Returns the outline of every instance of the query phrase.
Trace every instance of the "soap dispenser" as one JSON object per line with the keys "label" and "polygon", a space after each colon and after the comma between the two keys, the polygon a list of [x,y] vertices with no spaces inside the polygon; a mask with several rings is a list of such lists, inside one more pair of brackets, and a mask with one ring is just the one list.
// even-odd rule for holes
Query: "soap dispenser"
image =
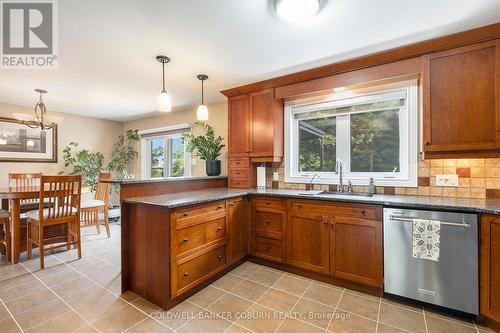
{"label": "soap dispenser", "polygon": [[376,190],[375,186],[374,179],[373,177],[370,177],[369,186],[368,190],[369,194],[375,194]]}

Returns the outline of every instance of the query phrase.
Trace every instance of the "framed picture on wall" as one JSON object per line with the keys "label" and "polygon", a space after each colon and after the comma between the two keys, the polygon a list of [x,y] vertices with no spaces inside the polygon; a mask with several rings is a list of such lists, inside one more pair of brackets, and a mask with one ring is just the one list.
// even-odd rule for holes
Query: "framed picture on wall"
{"label": "framed picture on wall", "polygon": [[33,129],[23,124],[16,119],[0,117],[0,162],[40,162],[57,163],[57,126],[50,129],[44,130],[39,128]]}

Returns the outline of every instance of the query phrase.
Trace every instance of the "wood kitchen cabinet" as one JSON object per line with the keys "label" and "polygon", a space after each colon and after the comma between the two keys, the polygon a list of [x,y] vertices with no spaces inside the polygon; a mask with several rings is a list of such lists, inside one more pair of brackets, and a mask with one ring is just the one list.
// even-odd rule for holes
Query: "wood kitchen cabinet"
{"label": "wood kitchen cabinet", "polygon": [[494,40],[423,56],[423,146],[426,158],[459,158],[500,156],[500,40]]}
{"label": "wood kitchen cabinet", "polygon": [[383,287],[382,222],[382,212],[380,207],[371,205],[353,204],[321,203],[304,200],[294,200],[289,202],[288,215],[288,255],[287,262],[291,265],[301,268],[329,275],[341,279],[376,287]]}
{"label": "wood kitchen cabinet", "polygon": [[500,324],[500,216],[483,215],[481,218],[480,271],[480,313]]}
{"label": "wood kitchen cabinet", "polygon": [[265,259],[277,262],[285,262],[285,246],[284,237],[286,233],[286,208],[284,200],[264,197],[252,198],[252,255]]}
{"label": "wood kitchen cabinet", "polygon": [[228,245],[228,264],[231,264],[245,257],[248,253],[248,249],[247,234],[249,230],[248,224],[249,220],[249,210],[246,198],[238,198],[228,201],[228,212],[229,216],[228,221],[229,234]]}
{"label": "wood kitchen cabinet", "polygon": [[228,153],[229,157],[247,157],[250,151],[250,137],[251,115],[249,111],[249,95],[243,95],[241,96],[233,97],[228,99]]}

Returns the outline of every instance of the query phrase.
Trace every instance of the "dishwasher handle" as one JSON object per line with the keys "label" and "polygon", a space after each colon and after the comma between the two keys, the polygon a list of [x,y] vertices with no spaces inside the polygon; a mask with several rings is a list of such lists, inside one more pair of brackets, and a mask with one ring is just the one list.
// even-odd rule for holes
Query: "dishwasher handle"
{"label": "dishwasher handle", "polygon": [[[458,223],[443,221],[439,221],[441,225],[451,226],[455,227],[459,227],[463,228],[470,229],[470,224],[464,222]],[[394,221],[409,222],[413,222],[414,218],[407,217],[403,216],[395,215],[391,215],[390,214],[389,219]]]}

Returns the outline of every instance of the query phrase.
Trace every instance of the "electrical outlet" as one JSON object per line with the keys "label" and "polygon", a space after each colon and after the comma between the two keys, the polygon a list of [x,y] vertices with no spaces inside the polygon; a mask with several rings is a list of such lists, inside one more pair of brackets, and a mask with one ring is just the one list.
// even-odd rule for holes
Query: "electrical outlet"
{"label": "electrical outlet", "polygon": [[279,173],[277,172],[273,172],[273,181],[279,181]]}
{"label": "electrical outlet", "polygon": [[457,187],[458,185],[458,175],[456,174],[444,174],[440,175],[436,175],[436,186],[451,187]]}

